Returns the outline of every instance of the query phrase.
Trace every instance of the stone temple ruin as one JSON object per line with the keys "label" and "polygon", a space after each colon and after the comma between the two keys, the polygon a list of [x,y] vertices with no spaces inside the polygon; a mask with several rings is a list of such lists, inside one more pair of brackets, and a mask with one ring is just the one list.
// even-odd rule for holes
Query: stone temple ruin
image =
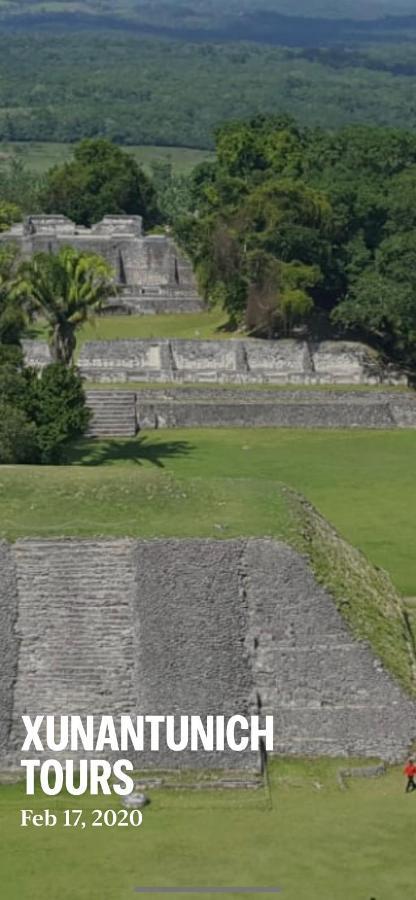
{"label": "stone temple ruin", "polygon": [[[0,541],[0,765],[19,766],[23,729],[21,715],[137,715],[274,715],[276,753],[285,755],[377,757],[392,761],[403,757],[415,736],[416,703],[385,669],[368,643],[355,637],[338,610],[331,594],[317,582],[306,559],[285,543],[269,539],[218,540],[45,540],[27,539],[11,545]],[[259,761],[256,753],[158,752],[130,756],[136,767],[257,768]]]}
{"label": "stone temple ruin", "polygon": [[60,247],[69,245],[78,249],[99,254],[107,260],[114,270],[117,289],[114,298],[109,301],[107,311],[131,313],[186,312],[198,311],[204,306],[198,295],[191,263],[178,248],[172,238],[165,234],[144,235],[141,216],[107,216],[100,222],[90,228],[79,226],[64,216],[59,215],[29,216],[22,224],[15,225],[7,232],[0,235],[0,241],[12,241],[19,246],[22,257],[28,259],[36,252],[56,252]]}

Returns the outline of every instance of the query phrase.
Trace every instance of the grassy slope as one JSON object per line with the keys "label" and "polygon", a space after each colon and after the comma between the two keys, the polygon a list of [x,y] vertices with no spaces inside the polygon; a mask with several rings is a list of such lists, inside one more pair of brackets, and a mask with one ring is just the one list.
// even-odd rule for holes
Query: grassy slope
{"label": "grassy slope", "polygon": [[[80,534],[93,530],[98,533],[167,534],[273,534],[273,502],[267,496],[272,482],[284,482],[302,492],[341,533],[347,540],[364,551],[371,561],[387,569],[400,591],[409,596],[416,595],[416,572],[414,562],[414,536],[416,528],[416,432],[348,431],[253,430],[249,429],[200,430],[187,429],[150,433],[132,441],[87,442],[73,456],[74,463],[84,463],[85,467],[55,469],[22,467],[0,468],[0,498],[2,531],[7,536],[42,534]],[[193,496],[165,503],[162,484],[172,475],[187,489],[188,480],[200,479],[200,486]],[[144,513],[133,492],[147,491],[152,501]],[[231,479],[224,483],[224,506],[215,506],[218,479]],[[151,493],[163,492],[158,505]],[[212,496],[214,505],[206,505],[208,496]],[[239,512],[234,517],[233,504],[238,506]]]}
{"label": "grassy slope", "polygon": [[[38,174],[42,174],[54,165],[61,164],[71,159],[73,146],[69,144],[52,142],[28,142],[0,143],[0,159],[14,157],[22,161],[27,168]],[[198,164],[214,156],[208,151],[177,147],[166,147],[133,145],[122,148],[131,154],[149,173],[151,161],[170,161],[176,174],[187,174]]]}
{"label": "grassy slope", "polygon": [[371,898],[395,900],[414,900],[414,858],[409,846],[414,824],[415,798],[403,795],[403,778],[397,769],[379,781],[356,780],[345,794],[338,789],[335,777],[338,761],[307,763],[283,761],[273,765],[271,775],[272,808],[267,808],[263,795],[154,793],[141,829],[88,828],[81,832],[64,829],[20,829],[19,808],[45,809],[83,808],[87,815],[93,807],[118,808],[118,802],[60,797],[59,801],[37,797],[28,803],[21,786],[0,788],[1,874],[3,900],[42,900],[46,897],[66,900],[130,900],[136,885],[280,885],[285,900],[364,900]]}
{"label": "grassy slope", "polygon": [[285,488],[284,493],[288,498],[292,511],[295,529],[291,539],[301,552],[308,555],[317,580],[329,590],[341,614],[357,637],[368,641],[387,669],[394,674],[409,691],[416,695],[416,677],[413,625],[408,622],[403,614],[403,602],[385,571],[372,566],[362,554],[342,539],[323,517],[300,495]]}

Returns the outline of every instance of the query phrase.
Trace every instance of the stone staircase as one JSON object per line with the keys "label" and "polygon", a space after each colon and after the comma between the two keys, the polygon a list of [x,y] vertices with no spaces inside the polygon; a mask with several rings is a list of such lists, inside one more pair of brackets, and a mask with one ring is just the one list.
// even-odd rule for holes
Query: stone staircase
{"label": "stone staircase", "polygon": [[106,390],[91,390],[86,392],[87,405],[93,413],[88,432],[89,437],[103,437],[107,436],[128,437],[133,437],[137,431],[136,404],[135,392],[129,391]]}
{"label": "stone staircase", "polygon": [[95,715],[131,713],[136,708],[135,661],[133,615],[135,602],[136,578],[132,542],[128,540],[21,540],[14,545],[13,550],[19,599],[19,612],[15,630],[20,644],[21,657],[14,692],[14,738],[20,742],[22,731],[21,717],[24,713],[57,715],[66,714]]}

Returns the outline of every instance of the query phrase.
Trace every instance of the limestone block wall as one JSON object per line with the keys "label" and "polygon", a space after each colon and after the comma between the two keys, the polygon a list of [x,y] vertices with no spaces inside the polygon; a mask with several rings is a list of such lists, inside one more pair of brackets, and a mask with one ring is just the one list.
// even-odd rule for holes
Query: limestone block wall
{"label": "limestone block wall", "polygon": [[18,607],[18,600],[15,567],[11,548],[5,541],[0,541],[0,760],[5,757],[9,749],[10,737],[13,715],[13,702],[19,652],[19,644],[16,626]]}
{"label": "limestone block wall", "polygon": [[166,389],[142,389],[136,393],[137,419],[138,427],[145,429],[159,428],[212,427],[360,428],[389,429],[399,427],[416,428],[416,395],[406,393],[397,400],[397,394],[357,392],[307,392],[300,389],[280,392],[274,391],[238,391],[215,389],[174,388]]}
{"label": "limestone block wall", "polygon": [[[362,344],[330,341],[314,345],[292,339],[269,341],[251,339],[241,340],[170,340],[157,338],[138,340],[92,341],[84,344],[79,355],[79,368],[86,379],[101,382],[153,381],[178,383],[237,384],[326,384],[407,384],[407,379],[403,374],[383,365],[375,352]],[[45,343],[27,340],[24,344],[27,362],[41,366],[46,363],[49,353]]]}
{"label": "limestone block wall", "polygon": [[260,391],[202,387],[144,388],[137,391],[103,389],[86,391],[87,402],[93,413],[89,432],[91,436],[134,436],[139,429],[202,427],[356,428],[377,429],[416,428],[416,395],[410,392],[324,391],[306,391],[301,389],[278,391],[273,389]]}
{"label": "limestone block wall", "polygon": [[[204,540],[26,540],[0,547],[0,662],[2,675],[0,697],[0,764],[17,763],[22,735],[21,714],[176,714],[273,714],[275,718],[275,752],[289,754],[380,756],[388,760],[401,759],[416,736],[416,704],[387,673],[368,645],[354,639],[327,591],[317,583],[306,560],[287,545],[268,539],[222,541]],[[259,760],[252,754],[161,753],[133,756],[134,764],[157,767],[256,766]]]}
{"label": "limestone block wall", "polygon": [[382,366],[376,354],[364,345],[344,342],[326,342],[313,346],[304,341],[288,340],[271,341],[249,340],[208,341],[202,340],[166,340],[151,339],[99,342],[89,342],[84,345],[79,356],[80,369],[86,378],[96,381],[153,381],[187,383],[220,383],[250,384],[254,383],[297,384],[357,384],[406,383],[406,379],[398,373]]}
{"label": "limestone block wall", "polygon": [[[160,540],[136,543],[135,555],[137,566],[136,634],[137,638],[137,675],[141,690],[142,707],[145,713],[197,714],[204,717],[209,714],[222,714],[228,717],[237,713],[244,715],[258,712],[251,668],[250,649],[245,646],[248,616],[247,604],[241,590],[241,556],[245,546],[238,541],[221,542],[198,540],[190,541]],[[150,754],[145,758],[148,766],[203,766],[211,769],[223,765],[241,767],[258,765],[257,754],[204,753],[197,759],[195,753],[185,751],[178,754]]]}
{"label": "limestone block wall", "polygon": [[275,748],[277,753],[292,755],[351,755],[393,758],[400,756],[400,747],[416,729],[413,722],[416,703],[404,697],[400,688],[387,674],[368,646],[354,639],[327,591],[317,583],[305,559],[290,548],[270,541],[254,541],[248,543],[245,554],[245,588],[250,614],[250,638],[255,646],[252,662],[254,679],[262,704],[262,713],[273,713],[275,717]]}

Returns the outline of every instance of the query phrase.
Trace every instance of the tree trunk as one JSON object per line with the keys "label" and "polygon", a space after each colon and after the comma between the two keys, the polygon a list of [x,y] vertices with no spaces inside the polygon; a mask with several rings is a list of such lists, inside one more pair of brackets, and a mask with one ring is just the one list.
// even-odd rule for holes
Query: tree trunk
{"label": "tree trunk", "polygon": [[60,363],[68,367],[72,365],[76,343],[75,331],[74,326],[67,323],[57,323],[54,327],[52,336],[49,345],[52,359],[54,363]]}

